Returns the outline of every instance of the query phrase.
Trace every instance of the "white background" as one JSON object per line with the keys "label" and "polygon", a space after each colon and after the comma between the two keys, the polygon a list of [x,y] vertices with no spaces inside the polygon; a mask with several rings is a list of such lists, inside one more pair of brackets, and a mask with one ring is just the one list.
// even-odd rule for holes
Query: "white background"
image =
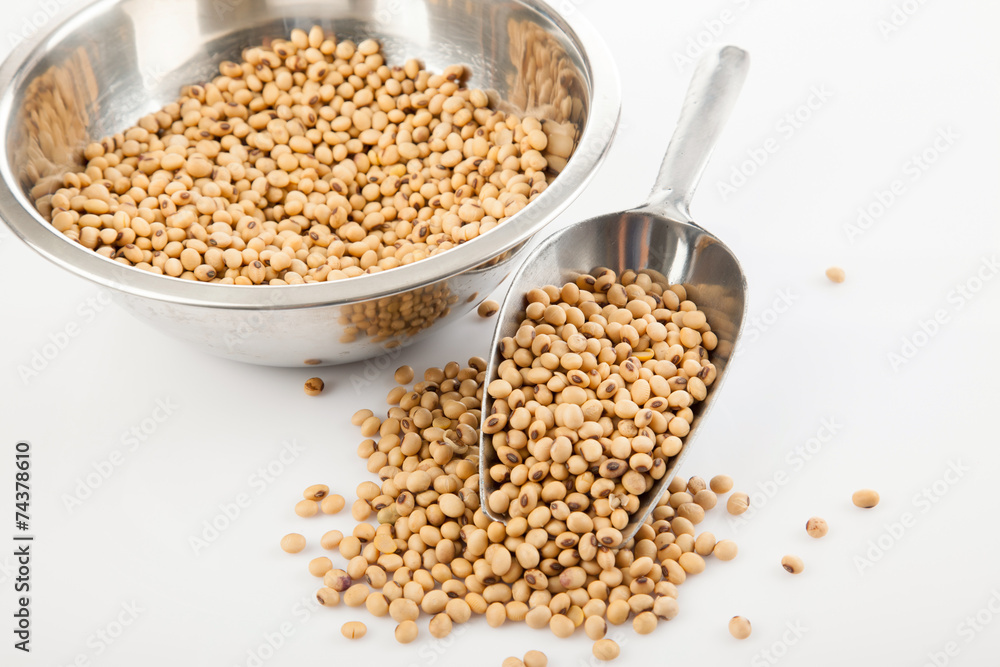
{"label": "white background", "polygon": [[[695,199],[694,217],[723,238],[742,260],[751,288],[750,320],[738,360],[683,472],[688,475],[730,473],[756,504],[746,522],[733,523],[719,509],[705,526],[741,545],[737,560],[715,563],[681,587],[681,615],[645,638],[618,627],[625,664],[769,665],[860,665],[993,665],[1000,650],[999,592],[997,507],[1000,299],[997,210],[999,7],[987,2],[890,0],[807,3],[792,0],[604,3],[563,2],[601,27],[621,72],[624,104],[620,134],[593,183],[556,224],[635,205],[646,196],[675,120],[700,40],[741,45],[753,55],[748,82]],[[3,229],[0,233],[2,356],[0,363],[0,665],[254,665],[284,665],[371,660],[393,665],[499,664],[505,656],[543,648],[557,666],[589,662],[590,642],[580,633],[567,642],[517,624],[493,630],[478,618],[442,642],[427,637],[405,648],[392,641],[393,622],[347,608],[307,610],[318,581],[305,572],[323,531],[353,526],[348,515],[300,520],[291,510],[303,487],[321,481],[349,498],[368,473],[353,452],[360,437],[347,418],[360,407],[382,408],[392,375],[361,364],[319,371],[329,389],[317,399],[302,394],[308,371],[255,368],[217,359],[173,342],[102,299],[98,288],[50,265]],[[33,653],[28,657],[11,649],[13,446],[22,437],[33,443]],[[422,367],[485,353],[492,324],[471,315],[437,339],[408,350],[396,362]],[[227,530],[196,554],[189,541],[243,493],[250,501]],[[70,324],[80,331],[37,375],[23,380],[18,369]],[[9,52],[9,34],[43,3],[3,1],[0,52]],[[117,451],[120,464],[72,511],[65,500]],[[895,179],[903,192],[850,236],[862,208],[873,209]],[[306,534],[312,545],[296,557],[280,552],[277,541],[291,530]],[[877,510],[853,508],[850,493],[870,485],[883,495]],[[750,618],[755,633],[740,643],[725,628],[734,613]],[[365,640],[351,644],[338,632],[342,622],[358,619],[370,627]],[[829,536],[813,541],[802,528],[812,514],[830,521]],[[806,573],[792,578],[778,564],[785,552],[802,556]],[[844,266],[848,282],[835,286],[822,275],[829,265]],[[286,464],[272,463],[291,441],[301,450]],[[760,167],[748,162],[771,139],[772,152]],[[162,423],[153,421],[158,401],[172,407]],[[942,323],[928,336],[923,327],[940,312]],[[271,464],[277,475],[264,481],[257,471]],[[130,428],[151,433],[129,441]]]}

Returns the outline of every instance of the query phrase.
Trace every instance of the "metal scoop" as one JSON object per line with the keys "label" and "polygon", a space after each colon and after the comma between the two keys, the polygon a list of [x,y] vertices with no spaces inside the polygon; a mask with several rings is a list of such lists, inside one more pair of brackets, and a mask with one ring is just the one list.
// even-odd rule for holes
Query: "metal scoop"
{"label": "metal scoop", "polygon": [[[736,101],[748,68],[748,53],[736,47],[726,46],[702,59],[695,70],[680,116],[648,202],[638,208],[591,218],[558,231],[532,251],[515,274],[499,314],[486,376],[493,379],[502,360],[499,349],[501,339],[514,335],[525,316],[525,292],[549,284],[560,286],[599,266],[611,268],[619,275],[626,270],[650,270],[652,277],[660,274],[671,284],[683,284],[689,297],[707,316],[709,325],[718,337],[718,345],[710,354],[718,372],[705,401],[693,405],[694,420],[680,452],[666,461],[666,474],[640,497],[640,506],[622,532],[624,546],[660,500],[690,447],[700,422],[716,399],[744,321],[747,302],[746,278],[735,255],[714,235],[694,223],[688,211],[690,200],[716,141]],[[499,515],[489,510],[488,496],[502,485],[490,477],[490,467],[500,463],[490,435],[480,434],[480,493],[482,509],[491,519],[506,523],[510,515]],[[482,419],[492,414],[493,399],[484,392]]]}

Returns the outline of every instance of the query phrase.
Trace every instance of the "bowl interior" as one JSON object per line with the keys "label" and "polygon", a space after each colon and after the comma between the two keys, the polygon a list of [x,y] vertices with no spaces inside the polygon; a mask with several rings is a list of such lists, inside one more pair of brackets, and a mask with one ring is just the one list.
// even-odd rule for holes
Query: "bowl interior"
{"label": "bowl interior", "polygon": [[[11,59],[24,58],[15,70],[10,61],[3,66],[12,78],[0,101],[0,175],[12,190],[0,210],[18,233],[49,258],[104,284],[162,298],[165,291],[188,301],[218,305],[250,305],[254,301],[227,286],[203,284],[162,287],[179,281],[140,272],[101,268],[114,263],[77,246],[47,225],[34,209],[33,201],[61,186],[60,174],[83,165],[82,150],[86,143],[129,127],[140,117],[176,99],[181,86],[204,81],[216,74],[219,61],[238,59],[242,49],[318,24],[339,40],[375,38],[381,42],[390,66],[415,57],[434,72],[454,63],[467,65],[470,86],[484,88],[505,108],[578,127],[578,149],[552,187],[521,212],[491,232],[441,256],[433,272],[402,266],[394,281],[384,275],[345,280],[340,293],[346,300],[390,293],[401,286],[412,287],[471,268],[522,243],[567,204],[587,180],[604,153],[617,123],[617,85],[601,52],[601,86],[606,88],[601,127],[594,128],[595,74],[589,48],[566,21],[539,0],[333,0],[326,2],[296,2],[287,0],[102,0],[74,15]],[[330,302],[331,290],[313,301],[283,296],[271,300],[277,308]],[[29,230],[25,216],[32,216],[41,230]],[[346,285],[363,280],[369,290]],[[228,294],[225,298],[203,298],[209,294]],[[9,214],[16,204],[18,216]]]}
{"label": "bowl interior", "polygon": [[317,24],[340,41],[376,38],[382,43],[388,65],[399,64],[414,57],[436,72],[451,64],[465,64],[470,71],[469,85],[493,91],[510,108],[562,122],[585,123],[589,106],[589,84],[582,52],[562,24],[538,7],[515,1],[491,2],[283,2],[279,0],[127,0],[123,2],[100,2],[71,19],[48,43],[18,83],[22,109],[6,129],[7,147],[5,157],[26,196],[39,179],[82,165],[82,148],[87,140],[114,134],[178,97],[180,86],[205,81],[218,74],[219,62],[238,59],[242,50]]}

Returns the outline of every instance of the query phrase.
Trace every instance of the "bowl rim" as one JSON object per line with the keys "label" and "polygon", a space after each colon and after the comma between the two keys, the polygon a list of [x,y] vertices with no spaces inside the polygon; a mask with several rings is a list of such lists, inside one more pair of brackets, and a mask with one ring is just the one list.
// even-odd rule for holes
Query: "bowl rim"
{"label": "bowl rim", "polygon": [[247,286],[188,281],[146,272],[108,259],[66,238],[46,222],[17,185],[8,160],[8,131],[15,111],[14,91],[23,84],[24,75],[45,55],[45,45],[70,30],[79,30],[89,16],[107,11],[124,0],[101,0],[82,8],[18,45],[0,66],[0,81],[8,81],[0,96],[0,164],[0,217],[19,237],[48,260],[95,283],[132,296],[180,305],[214,308],[284,309],[348,304],[390,296],[426,286],[470,271],[524,243],[564,211],[591,179],[610,148],[619,121],[621,102],[620,82],[611,53],[595,28],[575,10],[564,16],[544,0],[513,0],[550,20],[578,50],[590,89],[590,111],[576,148],[563,171],[541,195],[509,219],[483,235],[433,257],[433,261],[423,260],[379,273],[333,281],[298,285],[261,285]]}

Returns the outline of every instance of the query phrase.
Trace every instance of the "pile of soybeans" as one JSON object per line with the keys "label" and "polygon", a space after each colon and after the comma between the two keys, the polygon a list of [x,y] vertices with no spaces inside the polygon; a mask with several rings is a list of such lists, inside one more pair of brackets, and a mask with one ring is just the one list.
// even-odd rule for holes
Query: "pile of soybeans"
{"label": "pile of soybeans", "polygon": [[36,207],[60,233],[109,259],[153,273],[189,280],[245,285],[283,285],[337,280],[383,271],[431,257],[485,233],[513,215],[544,191],[573,151],[576,126],[502,112],[484,91],[465,87],[465,66],[453,65],[434,75],[413,58],[400,65],[387,65],[376,40],[338,40],[317,26],[243,51],[240,62],[224,61],[211,82],[184,87],[178,100],[140,119],[135,126],[85,146],[85,168],[64,174],[61,188],[36,200]]}

